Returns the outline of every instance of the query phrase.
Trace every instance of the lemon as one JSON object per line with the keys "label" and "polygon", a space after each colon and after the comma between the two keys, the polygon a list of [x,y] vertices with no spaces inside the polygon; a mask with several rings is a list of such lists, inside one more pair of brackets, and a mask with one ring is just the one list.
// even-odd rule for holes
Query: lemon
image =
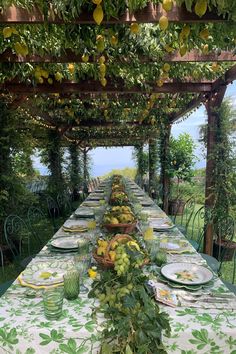
{"label": "lemon", "polygon": [[60,72],[56,72],[55,76],[54,74],[56,81],[61,81],[63,77],[63,76]]}
{"label": "lemon", "polygon": [[92,0],[93,3],[97,5],[98,5],[103,1],[101,0]]}
{"label": "lemon", "polygon": [[12,34],[18,35],[19,33],[16,28],[12,27],[11,30],[12,28]]}
{"label": "lemon", "polygon": [[130,25],[130,29],[131,33],[136,34],[138,34],[140,29],[138,23],[133,23]]}
{"label": "lemon", "polygon": [[104,88],[107,84],[107,82],[106,78],[102,77],[104,78],[100,78],[102,79],[100,81],[102,85]]}
{"label": "lemon", "polygon": [[202,50],[203,54],[207,54],[209,49],[208,44],[204,44],[206,45],[203,45]]}
{"label": "lemon", "polygon": [[180,48],[179,52],[181,56],[184,56],[185,55],[187,51],[187,48],[183,43],[180,47]]}
{"label": "lemon", "polygon": [[69,63],[71,64],[68,64],[68,69],[71,74],[73,74],[75,70],[74,64],[73,63]]}
{"label": "lemon", "polygon": [[105,63],[105,58],[106,57],[102,56],[99,58],[99,62],[100,64]]}
{"label": "lemon", "polygon": [[38,78],[38,81],[41,85],[44,81],[44,80],[41,76]]}
{"label": "lemon", "polygon": [[102,63],[99,65],[99,69],[101,73],[105,74],[106,72],[106,65]]}
{"label": "lemon", "polygon": [[86,63],[89,61],[89,55],[84,53],[82,56],[82,60],[85,64]]}
{"label": "lemon", "polygon": [[28,50],[28,46],[27,45],[23,43],[21,46],[22,48],[22,56],[27,56],[29,52]]}
{"label": "lemon", "polygon": [[207,0],[197,0],[196,4],[195,5],[194,10],[195,14],[199,16],[200,17],[201,17],[206,13],[207,9]]}
{"label": "lemon", "polygon": [[99,25],[100,25],[104,17],[104,15],[103,10],[101,5],[97,5],[94,11],[93,12],[93,18],[95,22]]}
{"label": "lemon", "polygon": [[156,83],[158,87],[162,87],[164,83],[162,79],[158,79]]}
{"label": "lemon", "polygon": [[215,63],[212,63],[211,69],[213,72],[217,72],[219,68],[219,66],[217,62],[213,62]]}
{"label": "lemon", "polygon": [[50,85],[54,83],[53,82],[52,78],[48,78],[48,80],[47,80]]}
{"label": "lemon", "polygon": [[172,0],[163,0],[162,6],[165,11],[167,11],[167,12],[172,10],[173,4]]}
{"label": "lemon", "polygon": [[21,43],[17,42],[14,44],[14,48],[17,54],[22,55],[22,48]]}
{"label": "lemon", "polygon": [[168,28],[169,22],[167,17],[163,15],[163,16],[160,17],[159,22],[160,29],[164,31]]}
{"label": "lemon", "polygon": [[49,74],[46,70],[42,69],[41,71],[41,75],[42,77],[47,79],[49,76]]}
{"label": "lemon", "polygon": [[117,36],[115,36],[113,35],[110,40],[110,42],[112,46],[116,46],[118,44],[118,40]]}
{"label": "lemon", "polygon": [[163,66],[163,71],[168,72],[170,71],[170,64],[169,63],[165,63]]}
{"label": "lemon", "polygon": [[97,48],[98,52],[103,52],[105,48],[105,46],[104,37],[102,35],[98,35],[97,38]]}
{"label": "lemon", "polygon": [[170,53],[174,51],[174,50],[168,43],[167,46],[166,44],[164,48],[166,52]]}
{"label": "lemon", "polygon": [[205,29],[201,30],[199,34],[199,37],[204,40],[207,40],[208,39],[210,34],[209,35],[209,31],[206,27]]}
{"label": "lemon", "polygon": [[11,27],[4,27],[3,32],[2,30],[3,34],[3,36],[6,40],[6,38],[10,38],[11,37],[13,32]]}
{"label": "lemon", "polygon": [[184,26],[181,32],[183,38],[187,38],[189,36],[190,32],[190,26],[188,25],[184,25]]}

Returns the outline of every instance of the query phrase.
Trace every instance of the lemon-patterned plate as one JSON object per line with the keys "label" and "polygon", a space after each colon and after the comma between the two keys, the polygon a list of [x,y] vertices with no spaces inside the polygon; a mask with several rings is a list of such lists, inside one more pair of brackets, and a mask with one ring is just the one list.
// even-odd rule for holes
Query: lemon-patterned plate
{"label": "lemon-patterned plate", "polygon": [[19,275],[19,280],[24,283],[21,285],[28,285],[41,286],[43,287],[63,283],[63,276],[67,269],[72,266],[71,264],[55,261],[53,262],[36,262],[31,264]]}

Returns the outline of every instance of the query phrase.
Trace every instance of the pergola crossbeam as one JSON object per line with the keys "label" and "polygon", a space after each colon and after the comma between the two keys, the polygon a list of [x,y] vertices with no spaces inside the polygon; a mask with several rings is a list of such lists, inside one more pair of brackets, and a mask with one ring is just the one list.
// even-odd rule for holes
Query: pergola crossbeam
{"label": "pergola crossbeam", "polygon": [[[0,23],[10,24],[38,24],[47,22],[48,23],[60,24],[64,23],[87,24],[95,24],[91,13],[83,13],[77,18],[65,21],[54,13],[45,18],[40,10],[36,5],[29,10],[14,6],[11,6],[6,9],[4,9],[0,15]],[[126,13],[118,18],[105,19],[102,23],[105,25],[110,24],[129,24],[134,22],[145,23],[154,23],[158,22],[161,16],[166,14],[161,5],[162,4],[155,5],[150,2],[146,7],[132,14],[127,9]],[[170,22],[198,23],[201,22],[224,22],[228,20],[212,12],[206,12],[206,14],[200,18],[193,12],[188,12],[184,6],[179,7],[174,5],[172,9],[168,14],[168,18]]]}

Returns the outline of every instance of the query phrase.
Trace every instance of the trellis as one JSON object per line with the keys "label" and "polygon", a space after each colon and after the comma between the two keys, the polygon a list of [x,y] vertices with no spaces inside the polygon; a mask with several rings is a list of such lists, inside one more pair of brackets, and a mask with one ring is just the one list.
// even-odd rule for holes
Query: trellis
{"label": "trellis", "polygon": [[[0,93],[10,93],[15,95],[15,106],[36,94],[56,94],[60,97],[69,97],[73,95],[82,99],[98,97],[105,94],[112,98],[132,100],[133,95],[150,95],[151,93],[180,95],[186,93],[193,93],[193,97],[184,108],[168,114],[164,117],[166,129],[161,133],[162,165],[161,179],[164,189],[164,209],[168,211],[168,198],[169,181],[166,174],[164,161],[166,157],[171,124],[202,104],[206,105],[208,117],[208,134],[206,180],[206,206],[211,207],[214,203],[214,197],[210,192],[212,185],[211,175],[214,168],[214,162],[211,157],[212,150],[215,143],[212,129],[217,123],[218,116],[214,109],[219,107],[223,99],[227,85],[236,79],[236,64],[221,77],[214,81],[206,80],[193,80],[189,77],[188,82],[173,80],[167,80],[159,87],[150,82],[148,89],[135,85],[127,88],[122,80],[114,80],[103,88],[97,80],[89,80],[77,82],[65,80],[59,83],[34,85],[13,80],[0,84]],[[86,152],[90,147],[99,146],[124,146],[142,144],[150,141],[150,155],[154,138],[160,135],[161,128],[146,122],[134,120],[123,124],[88,120],[77,124],[59,124],[53,125],[48,116],[43,113],[29,109],[30,115],[42,117],[45,128],[56,129],[64,137],[65,143],[73,143],[82,148],[86,160]],[[68,23],[83,24],[95,24],[91,14],[83,13],[77,18],[73,18],[69,21],[64,21],[55,14],[50,14],[47,18],[36,6],[30,11],[12,6],[0,13],[0,24],[28,24],[32,25],[41,23],[56,24]],[[43,56],[37,55],[28,55],[24,57],[15,54],[7,50],[0,55],[0,62],[5,63],[81,63],[81,57],[68,49],[61,55],[57,56],[47,55]],[[160,4],[156,5],[149,3],[147,7],[134,13],[127,12],[118,19],[110,18],[103,21],[103,25],[139,23],[157,23],[162,15],[167,15]],[[183,56],[175,52],[164,56],[162,60],[166,62],[175,62],[179,63],[192,62],[236,62],[235,52],[225,51],[218,53],[203,54],[193,50]],[[193,13],[188,12],[184,6],[180,7],[174,5],[173,9],[168,14],[168,22],[181,23],[207,23],[211,22],[220,23],[227,22],[227,19],[210,12],[200,18]],[[205,253],[212,254],[212,226],[210,225],[207,231],[205,239]],[[146,65],[151,64],[153,61],[143,56],[139,58],[140,62]],[[120,58],[116,64],[128,63],[125,58]],[[150,169],[151,185],[154,173],[151,164]],[[95,64],[98,58],[92,57],[88,61]],[[130,134],[135,131],[134,137]],[[126,133],[129,126],[130,132]]]}

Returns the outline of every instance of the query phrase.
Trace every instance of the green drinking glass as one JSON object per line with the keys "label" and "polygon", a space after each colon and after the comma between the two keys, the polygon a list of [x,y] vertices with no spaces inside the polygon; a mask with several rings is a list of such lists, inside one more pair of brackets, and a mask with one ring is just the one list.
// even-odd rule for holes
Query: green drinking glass
{"label": "green drinking glass", "polygon": [[44,311],[45,317],[49,320],[57,320],[61,317],[63,304],[64,292],[64,288],[62,287],[58,287],[54,288],[48,288],[44,290],[43,295],[43,299]]}
{"label": "green drinking glass", "polygon": [[68,300],[73,300],[77,299],[78,296],[80,291],[80,279],[79,272],[75,269],[74,269],[65,273],[63,277],[64,279],[64,288],[65,298]]}

